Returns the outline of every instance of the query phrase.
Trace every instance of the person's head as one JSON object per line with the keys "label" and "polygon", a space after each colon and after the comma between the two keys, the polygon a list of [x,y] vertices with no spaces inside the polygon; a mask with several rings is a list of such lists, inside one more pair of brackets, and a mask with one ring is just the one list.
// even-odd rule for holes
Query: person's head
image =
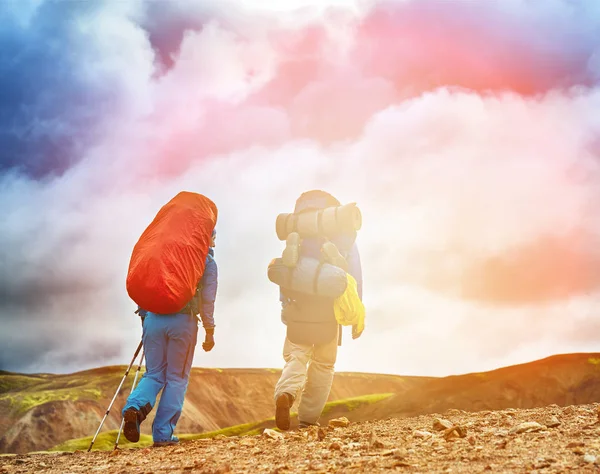
{"label": "person's head", "polygon": [[215,228],[212,233],[211,238],[210,247],[213,248],[216,246],[216,239],[217,235],[216,228]]}

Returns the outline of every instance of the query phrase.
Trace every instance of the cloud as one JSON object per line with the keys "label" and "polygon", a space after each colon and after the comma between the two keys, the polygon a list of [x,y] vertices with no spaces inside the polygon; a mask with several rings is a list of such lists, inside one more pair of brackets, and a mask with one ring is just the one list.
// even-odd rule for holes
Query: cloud
{"label": "cloud", "polygon": [[[151,72],[152,58],[148,56],[144,35],[138,27],[128,19],[128,7],[103,2],[70,4],[62,2],[45,1],[37,3],[36,8],[12,11],[11,3],[0,6],[0,15],[9,18],[0,34],[0,95],[2,110],[0,114],[0,171],[15,170],[36,178],[62,173],[81,159],[101,132],[103,124],[124,107],[129,107],[130,98],[139,94],[131,86],[141,77]],[[16,12],[25,15],[24,10],[28,14],[27,21],[9,21]],[[123,75],[124,68],[129,68],[128,73]]]}
{"label": "cloud", "polygon": [[289,14],[241,5],[225,11],[216,4],[181,2],[106,2],[85,6],[45,1],[23,12],[0,44],[0,81],[11,98],[2,97],[1,135],[0,206],[4,211],[0,232],[0,313],[3,326],[0,368],[12,370],[65,371],[128,360],[141,333],[123,285],[132,246],[161,206],[182,189],[208,194],[219,206],[217,349],[209,354],[197,352],[195,364],[211,366],[278,366],[285,330],[280,321],[276,287],[266,279],[266,265],[283,249],[273,230],[276,214],[290,211],[299,193],[323,187],[344,202],[357,201],[365,217],[359,240],[364,268],[368,329],[360,340],[343,346],[339,369],[438,374],[475,370],[579,348],[598,349],[588,335],[599,325],[592,311],[598,300],[599,172],[598,161],[600,88],[596,84],[599,10],[587,2],[552,1],[543,7],[526,2],[480,5],[425,0],[378,4],[367,10],[320,9],[292,25]]}
{"label": "cloud", "polygon": [[440,86],[459,86],[479,90],[512,90],[527,95],[547,91],[556,87],[567,87],[580,84],[590,85],[593,81],[587,69],[587,62],[597,49],[598,27],[600,16],[597,5],[590,2],[552,0],[541,7],[530,2],[522,1],[499,3],[448,2],[443,0],[379,2],[360,25],[357,35],[355,57],[364,69],[375,75],[393,80],[399,87],[416,93]]}

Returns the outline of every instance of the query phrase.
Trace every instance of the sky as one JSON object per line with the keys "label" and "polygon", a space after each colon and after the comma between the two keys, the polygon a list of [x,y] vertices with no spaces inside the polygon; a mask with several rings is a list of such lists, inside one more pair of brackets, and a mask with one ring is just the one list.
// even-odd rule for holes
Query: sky
{"label": "sky", "polygon": [[295,199],[307,189],[325,189],[344,203],[357,202],[364,216],[357,242],[362,256],[367,327],[362,337],[353,342],[347,333],[339,354],[336,370],[438,376],[487,370],[561,353],[600,351],[600,3],[595,0],[530,0],[262,1],[97,1],[7,0],[0,7],[0,370],[61,373],[130,361],[142,331],[124,285],[132,247],[161,206],[183,189],[209,196],[219,207],[216,259],[219,266],[215,350],[206,354],[198,347],[193,364],[205,367],[281,367],[285,328],[281,323],[277,287],[267,280],[267,264],[284,250],[274,231],[277,213],[293,211]]}

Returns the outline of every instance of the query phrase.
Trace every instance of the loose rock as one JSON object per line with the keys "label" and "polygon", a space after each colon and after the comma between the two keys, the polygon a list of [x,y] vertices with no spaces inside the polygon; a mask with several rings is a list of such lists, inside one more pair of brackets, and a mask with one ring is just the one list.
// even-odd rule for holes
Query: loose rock
{"label": "loose rock", "polygon": [[319,440],[319,427],[317,426],[311,426],[305,431],[307,440],[311,441],[315,441]]}
{"label": "loose rock", "polygon": [[443,431],[451,428],[455,425],[453,423],[445,419],[441,418],[435,418],[433,422],[432,427],[435,431]]}
{"label": "loose rock", "polygon": [[444,431],[443,435],[446,440],[449,440],[453,438],[465,438],[467,434],[467,431],[465,427],[461,426],[452,426],[452,427]]}
{"label": "loose rock", "polygon": [[576,441],[572,442],[569,442],[566,447],[569,448],[584,447],[585,445],[585,443],[580,441]]}
{"label": "loose rock", "polygon": [[561,425],[561,422],[555,415],[551,416],[543,422],[543,426],[544,425],[548,428],[553,428],[557,427]]}
{"label": "loose rock", "polygon": [[266,438],[279,441],[279,440],[283,440],[284,438],[283,434],[274,430],[268,428],[264,430],[263,435]]}
{"label": "loose rock", "polygon": [[329,446],[329,450],[334,451],[341,451],[342,447],[342,446],[339,442],[335,441],[336,442],[332,442]]}
{"label": "loose rock", "polygon": [[370,433],[369,442],[369,447],[372,449],[381,449],[385,447],[385,445],[382,441],[378,439],[374,431]]}
{"label": "loose rock", "polygon": [[529,432],[534,432],[543,430],[546,427],[536,422],[524,422],[512,428],[509,432],[511,434],[519,434]]}
{"label": "loose rock", "polygon": [[337,427],[344,428],[349,426],[350,425],[350,421],[345,417],[340,417],[342,418],[333,419],[329,421],[328,425],[331,427]]}

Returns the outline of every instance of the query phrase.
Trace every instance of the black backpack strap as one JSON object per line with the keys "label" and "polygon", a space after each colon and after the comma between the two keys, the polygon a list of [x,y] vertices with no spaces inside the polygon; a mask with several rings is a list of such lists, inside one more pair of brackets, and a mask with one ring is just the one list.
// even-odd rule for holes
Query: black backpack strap
{"label": "black backpack strap", "polygon": [[194,317],[201,312],[202,306],[202,291],[203,287],[202,283],[202,279],[201,277],[196,287],[196,291],[190,300],[186,305],[180,312],[183,313],[189,313]]}

